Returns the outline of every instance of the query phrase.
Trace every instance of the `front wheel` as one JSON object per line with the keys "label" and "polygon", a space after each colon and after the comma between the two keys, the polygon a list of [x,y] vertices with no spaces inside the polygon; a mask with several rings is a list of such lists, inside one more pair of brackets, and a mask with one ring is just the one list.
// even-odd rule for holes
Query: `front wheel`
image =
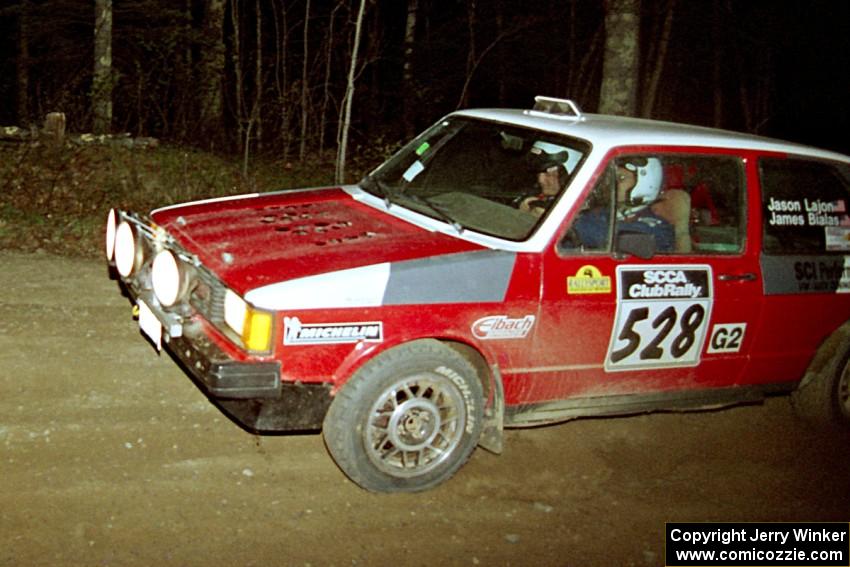
{"label": "front wheel", "polygon": [[362,367],[338,392],[324,420],[323,433],[327,448],[338,465],[351,480],[365,489],[378,492],[411,492],[429,489],[447,480],[465,463],[478,443],[482,422],[482,387],[473,365],[457,351],[435,340],[421,340],[405,344],[383,353]]}

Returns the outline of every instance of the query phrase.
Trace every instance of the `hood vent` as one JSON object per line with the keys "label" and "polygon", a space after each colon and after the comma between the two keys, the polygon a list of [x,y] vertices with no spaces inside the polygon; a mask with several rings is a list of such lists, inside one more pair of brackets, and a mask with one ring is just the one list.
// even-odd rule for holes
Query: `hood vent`
{"label": "hood vent", "polygon": [[331,211],[323,210],[315,203],[305,203],[298,205],[283,206],[275,205],[263,207],[263,213],[258,220],[261,224],[272,225],[275,232],[298,237],[321,236],[325,237],[313,242],[317,246],[322,246],[342,244],[377,237],[378,233],[371,231],[352,233],[353,221],[333,220]]}

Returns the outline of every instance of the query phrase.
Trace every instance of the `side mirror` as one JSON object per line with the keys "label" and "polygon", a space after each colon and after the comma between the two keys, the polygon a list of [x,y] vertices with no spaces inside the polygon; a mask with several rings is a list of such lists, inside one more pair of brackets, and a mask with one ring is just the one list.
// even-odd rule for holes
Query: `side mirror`
{"label": "side mirror", "polygon": [[616,252],[628,254],[644,259],[650,259],[655,255],[656,249],[655,237],[651,234],[636,232],[622,232],[617,235],[616,240]]}

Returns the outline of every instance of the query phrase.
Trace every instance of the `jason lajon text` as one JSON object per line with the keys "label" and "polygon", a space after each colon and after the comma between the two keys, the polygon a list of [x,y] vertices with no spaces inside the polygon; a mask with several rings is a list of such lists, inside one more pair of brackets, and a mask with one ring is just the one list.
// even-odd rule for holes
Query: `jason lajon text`
{"label": "jason lajon text", "polygon": [[767,209],[769,213],[767,220],[770,225],[779,226],[839,226],[846,213],[846,205],[843,200],[832,202],[826,202],[819,200],[810,201],[804,198],[802,203],[797,200],[781,200],[771,197],[768,203]]}
{"label": "jason lajon text", "polygon": [[722,529],[716,529],[707,531],[685,530],[676,527],[670,533],[670,539],[677,542],[682,541],[696,544],[707,543],[721,543],[725,545],[734,542],[776,542],[785,545],[792,536],[794,542],[842,542],[847,541],[847,531],[823,529],[799,528],[788,530],[763,530],[758,528]]}

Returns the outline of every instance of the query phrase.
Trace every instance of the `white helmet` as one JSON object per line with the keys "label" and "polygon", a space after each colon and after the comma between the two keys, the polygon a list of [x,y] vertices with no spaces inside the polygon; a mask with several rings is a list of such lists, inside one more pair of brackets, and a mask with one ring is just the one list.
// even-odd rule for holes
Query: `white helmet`
{"label": "white helmet", "polygon": [[531,157],[539,160],[548,158],[550,162],[548,165],[563,165],[568,173],[572,173],[583,154],[577,150],[564,146],[540,140],[533,143],[530,153]]}
{"label": "white helmet", "polygon": [[625,216],[630,216],[643,209],[656,201],[661,190],[663,179],[663,167],[659,158],[632,158],[622,163],[622,167],[636,174],[636,183],[627,197],[625,208],[622,212]]}

